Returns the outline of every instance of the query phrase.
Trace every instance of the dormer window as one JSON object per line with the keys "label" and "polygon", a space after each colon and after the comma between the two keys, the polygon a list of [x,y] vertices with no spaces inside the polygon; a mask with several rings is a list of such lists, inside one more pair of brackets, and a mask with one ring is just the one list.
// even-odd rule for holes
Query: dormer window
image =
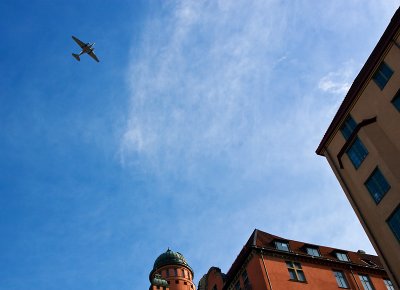
{"label": "dormer window", "polygon": [[343,261],[349,262],[349,259],[346,253],[342,252],[336,252],[335,254],[338,260]]}
{"label": "dormer window", "polygon": [[275,245],[276,249],[283,251],[289,252],[289,246],[287,242],[279,241],[275,241]]}
{"label": "dormer window", "polygon": [[307,254],[311,256],[318,257],[320,257],[320,254],[318,248],[314,247],[306,247]]}

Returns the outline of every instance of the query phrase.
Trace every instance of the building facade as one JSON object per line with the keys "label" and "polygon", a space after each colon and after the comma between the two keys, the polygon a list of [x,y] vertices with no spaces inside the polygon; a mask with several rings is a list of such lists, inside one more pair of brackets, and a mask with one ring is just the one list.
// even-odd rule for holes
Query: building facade
{"label": "building facade", "polygon": [[326,157],[333,171],[341,185],[349,201],[380,258],[386,270],[397,289],[400,289],[400,8],[399,8],[360,72],[354,81],[316,151],[320,155]]}
{"label": "building facade", "polygon": [[182,254],[169,249],[164,253],[163,253],[155,260],[153,268],[149,275],[149,279],[151,284],[148,290],[196,290],[195,286],[193,282],[193,271]]}
{"label": "building facade", "polygon": [[219,268],[213,267],[199,281],[198,290],[278,290],[307,289],[336,290],[340,288],[360,290],[391,290],[395,289],[391,281],[388,277],[378,257],[373,255],[369,255],[362,251],[354,252],[290,240],[257,230],[254,231],[227,273],[223,274]]}

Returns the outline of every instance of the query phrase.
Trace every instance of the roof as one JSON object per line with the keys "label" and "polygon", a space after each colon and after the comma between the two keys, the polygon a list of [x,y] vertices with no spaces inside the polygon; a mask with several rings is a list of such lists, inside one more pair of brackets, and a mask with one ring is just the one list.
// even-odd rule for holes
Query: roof
{"label": "roof", "polygon": [[362,88],[366,83],[374,72],[376,68],[380,63],[382,57],[389,46],[393,43],[393,39],[400,28],[400,8],[398,8],[385,31],[361,70],[355,79],[347,94],[327,130],[316,151],[317,154],[322,156],[324,152],[324,148],[331,138],[332,134],[336,132],[337,128],[342,122],[344,120]]}
{"label": "roof", "polygon": [[[366,254],[363,250],[356,252],[324,246],[323,246],[287,239],[255,229],[247,242],[233,263],[226,275],[227,279],[227,283],[225,285],[229,284],[236,274],[240,269],[251,252],[252,250],[257,249],[261,250],[265,253],[270,252],[274,252],[282,254],[288,254],[311,259],[314,261],[326,261],[338,263],[344,263],[349,265],[365,267],[371,268],[384,271],[383,266],[378,256]],[[288,243],[290,252],[281,251],[276,249],[275,245],[275,241],[279,241]],[[312,257],[306,253],[306,247],[317,247],[321,256],[319,257]],[[343,262],[337,259],[335,252],[346,253],[350,261],[348,262]],[[373,263],[368,265],[368,261]]]}
{"label": "roof", "polygon": [[183,266],[187,268],[192,272],[192,277],[193,275],[193,271],[187,262],[185,258],[181,253],[172,251],[168,248],[166,252],[163,253],[155,260],[153,268],[149,276],[150,281],[151,281],[153,273],[157,271],[159,269],[164,266],[169,265]]}

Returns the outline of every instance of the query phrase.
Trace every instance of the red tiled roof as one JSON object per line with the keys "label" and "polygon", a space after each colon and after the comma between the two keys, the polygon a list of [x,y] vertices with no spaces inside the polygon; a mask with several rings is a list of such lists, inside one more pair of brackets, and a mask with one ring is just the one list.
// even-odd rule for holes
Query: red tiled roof
{"label": "red tiled roof", "polygon": [[[356,265],[364,267],[372,267],[367,262],[363,262],[363,260],[370,261],[376,265],[375,269],[384,270],[381,262],[378,256],[366,254],[361,252],[354,252],[325,246],[321,246],[313,244],[291,240],[274,235],[255,229],[228,271],[226,275],[227,284],[240,269],[248,256],[253,249],[261,249],[267,251],[279,252],[283,254],[288,253],[276,249],[274,242],[276,241],[287,242],[291,251],[287,254],[297,254],[306,257],[310,257],[307,253],[305,247],[310,246],[317,247],[320,253],[321,257],[315,257],[315,259],[328,260],[340,263],[349,263],[349,265]],[[336,252],[346,253],[350,261],[346,262],[339,261],[335,255]]]}

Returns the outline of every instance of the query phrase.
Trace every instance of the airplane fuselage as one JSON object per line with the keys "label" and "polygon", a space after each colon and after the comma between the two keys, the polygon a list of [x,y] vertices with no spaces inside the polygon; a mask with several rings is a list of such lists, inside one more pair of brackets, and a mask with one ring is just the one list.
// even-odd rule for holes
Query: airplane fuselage
{"label": "airplane fuselage", "polygon": [[86,44],[83,48],[82,46],[82,50],[79,55],[82,55],[84,53],[89,53],[93,51],[94,49],[94,47],[93,47],[95,43],[86,43]]}
{"label": "airplane fuselage", "polygon": [[74,36],[72,36],[73,40],[80,46],[81,50],[82,51],[78,54],[76,54],[72,53],[72,56],[78,61],[80,61],[80,55],[84,54],[88,54],[91,57],[96,61],[99,62],[99,60],[95,54],[94,51],[94,47],[95,43],[87,43],[83,42]]}

